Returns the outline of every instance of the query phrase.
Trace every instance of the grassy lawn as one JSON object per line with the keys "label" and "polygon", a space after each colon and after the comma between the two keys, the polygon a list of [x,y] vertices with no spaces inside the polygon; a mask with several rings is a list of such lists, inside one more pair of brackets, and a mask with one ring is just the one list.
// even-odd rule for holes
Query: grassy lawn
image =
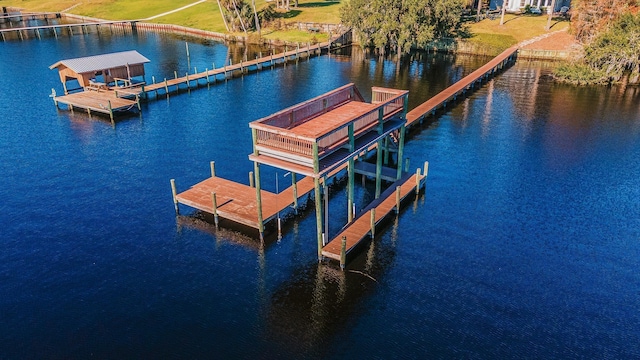
{"label": "grassy lawn", "polygon": [[[513,37],[518,42],[533,38],[548,32],[545,28],[547,24],[547,15],[525,15],[505,14],[505,20],[504,25],[500,26],[500,18],[498,17],[494,20],[485,19],[477,23],[472,22],[468,23],[470,32],[479,36],[485,41],[489,41],[489,34]],[[564,29],[569,27],[569,21],[562,20],[553,18],[552,23],[551,31],[555,31]]]}
{"label": "grassy lawn", "polygon": [[[477,23],[473,22],[466,23],[472,36],[466,41],[477,46],[485,46],[493,48],[505,48],[517,43],[546,33],[547,16],[505,14],[505,25],[499,26],[499,17],[494,20],[485,19]],[[295,29],[285,30],[285,23],[307,22],[328,23],[340,23],[339,11],[345,1],[325,0],[299,0],[299,6],[287,12],[280,10],[279,26],[263,28],[262,34],[265,38],[296,42],[323,41],[327,39],[327,34],[315,34]],[[195,0],[85,0],[69,12],[75,14],[113,20],[143,19],[172,10],[197,1]],[[226,32],[217,4],[217,0],[209,0],[205,2],[181,11],[152,20],[150,22],[173,24],[217,32]],[[60,11],[77,4],[77,0],[0,0],[0,6],[20,7],[32,11]],[[561,30],[570,26],[567,20],[553,19],[551,31]],[[260,10],[270,3],[264,0],[256,0],[256,5]]]}

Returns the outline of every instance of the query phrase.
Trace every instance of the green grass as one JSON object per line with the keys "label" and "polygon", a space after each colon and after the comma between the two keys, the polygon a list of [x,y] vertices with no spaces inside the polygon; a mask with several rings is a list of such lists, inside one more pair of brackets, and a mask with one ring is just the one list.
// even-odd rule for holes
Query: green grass
{"label": "green grass", "polygon": [[216,1],[208,1],[178,12],[161,17],[149,21],[154,23],[173,24],[210,31],[225,33],[226,29],[220,15],[219,9]]}
{"label": "green grass", "polygon": [[[548,32],[545,28],[547,24],[548,17],[544,15],[537,16],[525,15],[505,14],[505,22],[501,27],[499,15],[495,20],[485,19],[477,23],[471,22],[467,24],[471,33],[481,37],[486,40],[493,42],[495,40],[489,40],[488,34],[507,36],[514,38],[518,42],[533,38]],[[555,31],[564,29],[569,26],[569,21],[557,19],[552,19],[552,28],[548,31]]]}

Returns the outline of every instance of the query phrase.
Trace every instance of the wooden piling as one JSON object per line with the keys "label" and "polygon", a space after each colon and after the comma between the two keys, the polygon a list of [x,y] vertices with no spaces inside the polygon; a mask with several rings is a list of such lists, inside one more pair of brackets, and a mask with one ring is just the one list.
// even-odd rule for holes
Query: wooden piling
{"label": "wooden piling", "polygon": [[214,223],[216,227],[216,230],[219,226],[219,219],[217,209],[217,199],[216,194],[217,193],[213,192],[211,194],[212,203],[212,207],[214,219]]}
{"label": "wooden piling", "polygon": [[254,188],[255,186],[254,179],[254,175],[253,171],[250,171],[249,174],[249,183],[251,188]]}
{"label": "wooden piling", "polygon": [[108,100],[108,108],[110,116],[111,121],[113,124],[114,120],[114,116],[112,107],[111,102],[112,101]]}
{"label": "wooden piling", "polygon": [[401,197],[401,188],[402,187],[398,186],[396,188],[396,214],[398,214],[400,213]]}
{"label": "wooden piling", "polygon": [[429,164],[429,162],[427,161],[425,161],[424,166],[423,177],[426,178],[428,174]]}
{"label": "wooden piling", "polygon": [[215,166],[215,161],[210,161],[210,167],[211,173],[211,177],[216,177]]}
{"label": "wooden piling", "polygon": [[179,210],[177,196],[177,192],[176,188],[175,179],[171,179],[170,181],[171,185],[173,199],[175,211],[177,215],[179,214]]}
{"label": "wooden piling", "polygon": [[371,209],[370,214],[370,230],[371,238],[374,238],[375,236],[376,221],[375,220],[375,207]]}
{"label": "wooden piling", "polygon": [[297,215],[298,205],[298,188],[297,184],[296,173],[293,173],[292,171],[291,175],[292,179],[293,197],[293,204],[294,210],[296,213]]}
{"label": "wooden piling", "polygon": [[342,271],[344,271],[346,264],[346,246],[347,240],[346,236],[343,236],[342,239],[341,247],[340,262],[340,266]]}
{"label": "wooden piling", "polygon": [[417,168],[416,173],[416,195],[420,194],[419,193],[421,181],[421,169],[419,168]]}

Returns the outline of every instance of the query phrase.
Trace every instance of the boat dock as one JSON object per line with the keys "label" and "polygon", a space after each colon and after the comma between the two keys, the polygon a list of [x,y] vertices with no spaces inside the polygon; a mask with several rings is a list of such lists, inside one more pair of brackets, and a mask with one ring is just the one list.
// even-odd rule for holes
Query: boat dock
{"label": "boat dock", "polygon": [[339,261],[343,269],[347,260],[347,256],[362,243],[366,239],[375,237],[376,230],[387,216],[388,216],[394,211],[399,214],[403,201],[409,196],[419,194],[420,189],[424,187],[428,170],[428,163],[425,163],[425,169],[422,175],[419,170],[416,174],[407,174],[400,180],[391,185],[381,196],[366,208],[361,213],[353,222],[348,224],[341,232],[322,249],[322,255],[327,258],[333,259]]}
{"label": "boat dock", "polygon": [[[354,179],[356,171],[376,178],[375,199],[381,198],[383,177],[392,181],[408,178],[401,167],[404,163],[403,153],[408,91],[376,87],[372,88],[372,103],[366,103],[358,90],[353,84],[349,84],[251,123],[254,152],[248,156],[254,163],[254,171],[249,175],[250,186],[216,177],[213,165],[211,177],[180,193],[176,189],[175,180],[171,180],[173,199],[176,212],[179,213],[179,203],[213,214],[216,227],[220,217],[257,229],[262,240],[266,223],[278,217],[278,234],[281,230],[278,213],[290,206],[297,207],[297,202],[301,197],[314,192],[318,250],[318,260],[324,259],[323,250],[329,237],[329,224],[327,180],[346,170],[347,176],[347,202],[348,224],[357,219],[354,207]],[[289,172],[292,178],[292,186],[277,194],[261,190],[260,167],[266,165]],[[383,166],[383,158],[395,156],[396,169]],[[366,155],[375,152],[375,164],[364,165]],[[398,149],[391,155],[385,144],[393,141]],[[389,212],[380,209],[381,219]],[[297,175],[305,177],[296,183]],[[424,179],[418,175],[418,185]]]}
{"label": "boat dock", "polygon": [[233,76],[234,72],[239,72],[243,74],[255,71],[261,70],[266,67],[271,68],[277,65],[284,65],[293,60],[298,61],[301,57],[309,58],[315,55],[318,56],[322,54],[323,49],[329,49],[331,43],[329,42],[314,44],[308,44],[302,47],[298,46],[292,50],[287,50],[286,47],[284,52],[267,56],[258,56],[255,60],[241,61],[239,63],[226,65],[216,68],[213,62],[211,70],[207,69],[201,72],[196,72],[192,74],[186,73],[185,76],[179,77],[176,72],[174,79],[165,79],[157,83],[153,77],[152,84],[145,86],[144,90],[146,97],[153,92],[157,97],[160,92],[165,95],[175,92],[179,92],[180,86],[184,85],[188,91],[192,86],[199,87],[202,81],[206,85],[217,82],[217,77],[221,74],[223,79],[227,79]]}
{"label": "boat dock", "polygon": [[80,108],[86,110],[90,116],[92,112],[105,114],[110,116],[112,123],[114,120],[114,113],[124,111],[128,111],[137,106],[137,109],[140,110],[140,103],[139,96],[135,93],[135,101],[119,96],[118,92],[113,90],[91,91],[91,90],[59,96],[56,96],[54,89],[52,96],[56,105],[61,104],[65,104],[72,112],[74,108]]}
{"label": "boat dock", "polygon": [[519,46],[515,45],[507,49],[484,65],[450,86],[436,95],[407,113],[407,127],[410,127],[423,121],[427,116],[434,115],[438,109],[445,108],[449,102],[456,101],[459,96],[465,96],[468,91],[472,91],[477,85],[482,87],[482,83],[501,71],[516,59]]}

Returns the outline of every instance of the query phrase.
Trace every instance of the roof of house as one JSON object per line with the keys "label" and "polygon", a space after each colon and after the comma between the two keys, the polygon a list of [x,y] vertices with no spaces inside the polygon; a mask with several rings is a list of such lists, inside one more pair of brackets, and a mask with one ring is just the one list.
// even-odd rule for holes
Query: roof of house
{"label": "roof of house", "polygon": [[133,51],[128,51],[113,53],[91,56],[71,59],[61,60],[50,66],[50,70],[63,65],[78,73],[84,73],[120,67],[135,64],[140,64],[149,62],[151,61],[136,51],[132,50]]}

